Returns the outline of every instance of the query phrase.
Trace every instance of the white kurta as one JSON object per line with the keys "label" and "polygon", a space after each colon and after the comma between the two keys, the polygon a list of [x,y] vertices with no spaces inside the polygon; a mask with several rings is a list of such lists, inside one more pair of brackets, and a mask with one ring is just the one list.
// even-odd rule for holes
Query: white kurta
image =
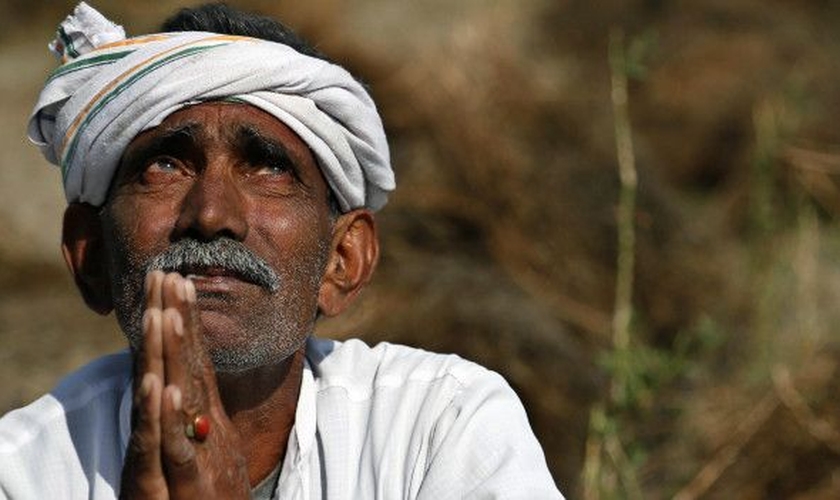
{"label": "white kurta", "polygon": [[[307,356],[294,427],[274,497],[285,499],[454,499],[473,498],[562,499],[548,471],[544,455],[533,434],[519,399],[500,375],[453,355],[440,355],[384,342],[372,348],[355,339],[343,343],[312,338],[307,344]],[[0,418],[0,498],[113,499],[118,496],[121,467],[130,431],[131,393],[131,359],[128,351],[99,359],[64,379],[53,392]]]}

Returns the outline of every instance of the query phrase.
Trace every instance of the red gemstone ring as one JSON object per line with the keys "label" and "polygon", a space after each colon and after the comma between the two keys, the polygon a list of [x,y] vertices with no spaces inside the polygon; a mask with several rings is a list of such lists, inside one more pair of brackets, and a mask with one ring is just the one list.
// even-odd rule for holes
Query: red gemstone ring
{"label": "red gemstone ring", "polygon": [[194,418],[192,422],[186,425],[185,432],[187,437],[195,440],[201,442],[205,441],[210,432],[211,426],[210,420],[206,415],[200,414]]}

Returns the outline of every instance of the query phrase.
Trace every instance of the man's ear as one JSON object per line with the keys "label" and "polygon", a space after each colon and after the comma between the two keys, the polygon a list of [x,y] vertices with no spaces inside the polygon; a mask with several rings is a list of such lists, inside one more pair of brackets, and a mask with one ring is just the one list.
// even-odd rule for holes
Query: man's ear
{"label": "man's ear", "polygon": [[81,203],[71,203],[65,210],[63,222],[62,241],[62,249],[65,261],[74,278],[76,284],[89,308],[101,315],[107,315],[113,308],[110,279],[104,245],[99,209],[90,205]]}
{"label": "man's ear", "polygon": [[341,215],[335,223],[330,256],[320,289],[318,303],[320,313],[328,317],[340,314],[351,304],[365,285],[369,282],[378,262],[379,254],[379,245],[374,216],[369,210],[359,209]]}

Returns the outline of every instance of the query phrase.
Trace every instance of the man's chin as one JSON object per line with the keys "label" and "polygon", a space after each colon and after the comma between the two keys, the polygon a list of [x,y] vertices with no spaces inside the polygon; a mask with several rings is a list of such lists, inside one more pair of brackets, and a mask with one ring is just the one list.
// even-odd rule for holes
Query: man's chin
{"label": "man's chin", "polygon": [[287,352],[279,350],[270,350],[259,347],[254,348],[240,349],[210,349],[209,355],[217,374],[242,374],[248,372],[256,371],[268,367],[274,367],[280,365],[293,356],[297,349]]}
{"label": "man's chin", "polygon": [[202,311],[201,316],[203,327],[203,341],[217,373],[228,373],[235,374],[259,369],[264,367],[280,365],[301,348],[308,335],[281,333],[290,331],[285,328],[267,324],[255,325],[244,325],[232,318],[213,311]]}

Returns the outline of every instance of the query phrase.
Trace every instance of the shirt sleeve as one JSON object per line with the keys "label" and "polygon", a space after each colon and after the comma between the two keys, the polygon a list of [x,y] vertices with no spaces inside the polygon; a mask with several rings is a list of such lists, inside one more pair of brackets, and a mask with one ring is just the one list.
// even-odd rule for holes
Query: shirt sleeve
{"label": "shirt sleeve", "polygon": [[422,500],[455,499],[563,499],[549,472],[543,452],[531,429],[523,406],[515,393],[501,376],[491,371],[483,371],[461,387],[439,418],[432,433],[425,474],[417,498]]}

